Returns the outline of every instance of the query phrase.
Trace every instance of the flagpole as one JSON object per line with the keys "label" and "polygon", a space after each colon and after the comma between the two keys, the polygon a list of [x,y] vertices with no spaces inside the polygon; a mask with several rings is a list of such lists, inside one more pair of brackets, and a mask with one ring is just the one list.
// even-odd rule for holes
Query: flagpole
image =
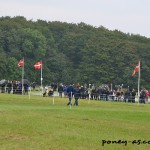
{"label": "flagpole", "polygon": [[141,75],[140,66],[140,60],[139,62],[139,67],[138,80],[138,102],[139,104],[140,91],[140,79]]}
{"label": "flagpole", "polygon": [[42,75],[42,71],[43,65],[41,60],[41,87],[42,93],[43,95],[43,91],[42,80],[43,80]]}
{"label": "flagpole", "polygon": [[24,79],[24,58],[23,56],[23,61],[22,74],[22,94],[23,96],[24,86],[24,81],[23,83]]}

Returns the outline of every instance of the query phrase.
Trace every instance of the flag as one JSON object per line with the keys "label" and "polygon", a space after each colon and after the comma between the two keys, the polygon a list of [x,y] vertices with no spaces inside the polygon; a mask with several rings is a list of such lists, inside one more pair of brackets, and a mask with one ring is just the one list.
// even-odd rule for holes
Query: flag
{"label": "flag", "polygon": [[22,58],[18,63],[18,67],[23,67],[24,65],[24,58]]}
{"label": "flag", "polygon": [[40,61],[38,62],[34,65],[35,70],[36,69],[37,71],[37,69],[41,69],[42,67],[42,61]]}
{"label": "flag", "polygon": [[136,66],[132,74],[133,77],[137,71],[138,73],[140,69],[140,61]]}

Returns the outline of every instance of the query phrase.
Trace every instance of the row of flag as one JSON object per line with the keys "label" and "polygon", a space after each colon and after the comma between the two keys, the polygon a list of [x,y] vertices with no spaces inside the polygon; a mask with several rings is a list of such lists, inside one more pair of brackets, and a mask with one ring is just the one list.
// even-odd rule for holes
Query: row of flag
{"label": "row of flag", "polygon": [[[41,69],[42,67],[42,61],[38,61],[40,62],[37,62],[34,66],[35,69]],[[18,63],[18,67],[23,67],[24,65],[24,58],[22,58]]]}
{"label": "row of flag", "polygon": [[[132,74],[133,77],[137,71],[138,73],[140,69],[140,60],[139,62],[136,66]],[[38,61],[40,62],[37,62],[34,66],[35,69],[41,69],[42,67],[42,61]],[[24,65],[24,58],[22,58],[18,63],[18,67],[23,67]]]}
{"label": "row of flag", "polygon": [[[37,69],[41,69],[41,87],[42,91],[41,91],[43,94],[43,89],[42,82],[43,78],[42,77],[42,60],[38,62],[34,65],[34,67],[37,71]],[[19,60],[18,64],[19,65],[17,66],[22,68],[22,85],[24,84],[23,80],[24,82],[24,56],[23,58]],[[22,86],[22,94],[23,96],[24,90],[24,86]]]}
{"label": "row of flag", "polygon": [[[42,60],[38,62],[34,65],[34,67],[37,71],[37,69],[41,69],[41,84],[42,92],[43,94],[43,89],[42,82],[43,78],[42,77]],[[22,84],[25,84],[23,83],[24,79],[23,81],[24,77],[24,56],[23,58],[19,60],[18,64],[19,65],[17,66],[22,68]],[[24,87],[24,86],[22,86],[22,93],[23,95]]]}

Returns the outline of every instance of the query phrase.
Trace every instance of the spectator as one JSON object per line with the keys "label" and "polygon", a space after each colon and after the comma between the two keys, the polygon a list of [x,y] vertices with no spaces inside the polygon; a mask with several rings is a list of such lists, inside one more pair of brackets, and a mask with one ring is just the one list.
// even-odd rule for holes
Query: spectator
{"label": "spectator", "polygon": [[53,96],[54,91],[51,85],[48,93],[48,96]]}
{"label": "spectator", "polygon": [[144,103],[145,105],[145,90],[141,90],[140,95],[140,103]]}
{"label": "spectator", "polygon": [[62,82],[58,87],[59,98],[60,96],[62,99],[63,87]]}
{"label": "spectator", "polygon": [[149,92],[150,91],[146,90],[145,95],[145,100],[147,104],[148,102],[148,98],[150,95],[149,96]]}
{"label": "spectator", "polygon": [[134,89],[133,88],[131,95],[132,93],[132,103],[135,103],[135,99],[136,93]]}
{"label": "spectator", "polygon": [[12,89],[12,82],[10,81],[9,80],[7,85],[8,89],[8,93],[9,95]]}

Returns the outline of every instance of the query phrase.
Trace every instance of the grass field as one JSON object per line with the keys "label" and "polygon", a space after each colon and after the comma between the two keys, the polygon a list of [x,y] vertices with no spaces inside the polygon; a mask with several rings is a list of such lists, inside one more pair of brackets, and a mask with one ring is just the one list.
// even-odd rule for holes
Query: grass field
{"label": "grass field", "polygon": [[[66,105],[69,99],[65,98],[61,98],[55,97],[55,103],[53,104],[53,97],[47,97],[33,96],[29,99],[27,95],[0,94],[0,150],[106,150],[121,150],[125,149],[128,150],[132,149],[141,150],[146,150],[150,149],[150,143],[145,143],[150,141],[150,104],[135,104],[119,102],[113,102],[99,101],[91,100],[90,102],[87,100],[79,100],[79,106],[72,106],[71,110],[70,107]],[[113,144],[109,141],[117,141],[121,139],[121,144],[117,143]],[[108,142],[103,145],[102,147],[102,143],[106,141]],[[145,141],[139,143],[138,140]]]}

